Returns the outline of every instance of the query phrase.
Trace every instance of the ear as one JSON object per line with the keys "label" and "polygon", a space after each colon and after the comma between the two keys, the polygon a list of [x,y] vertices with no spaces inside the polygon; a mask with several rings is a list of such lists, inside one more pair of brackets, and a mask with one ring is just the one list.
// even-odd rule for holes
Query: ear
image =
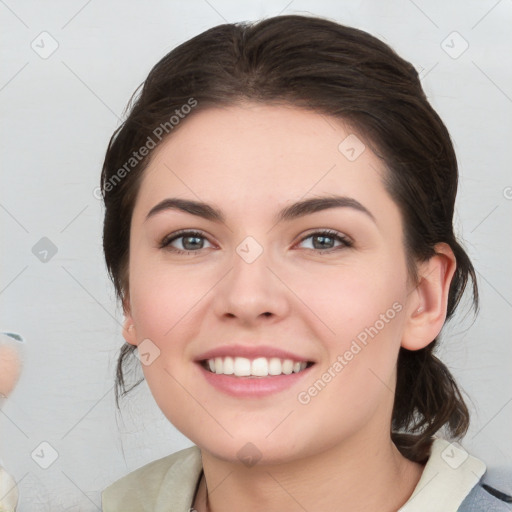
{"label": "ear", "polygon": [[434,340],[441,330],[446,319],[447,308],[450,285],[456,268],[456,259],[450,246],[445,243],[440,243],[435,246],[436,254],[425,262],[419,264],[418,271],[418,277],[419,281],[409,297],[406,314],[406,322],[401,345],[408,350],[418,350],[425,347]]}
{"label": "ear", "polygon": [[136,331],[133,319],[131,313],[131,309],[129,297],[129,294],[126,294],[122,301],[124,315],[123,330],[122,329],[123,336],[126,342],[132,345],[137,345],[137,340]]}

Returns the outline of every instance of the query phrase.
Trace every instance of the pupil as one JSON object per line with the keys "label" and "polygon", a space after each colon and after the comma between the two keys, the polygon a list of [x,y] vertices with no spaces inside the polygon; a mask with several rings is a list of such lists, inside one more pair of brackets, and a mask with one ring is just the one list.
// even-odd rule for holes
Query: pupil
{"label": "pupil", "polygon": [[[196,236],[190,236],[188,237],[184,237],[183,241],[184,239],[183,245],[187,251],[188,250],[193,249],[199,247],[197,246],[201,246],[201,238]],[[196,244],[191,244],[191,247],[187,247],[188,243],[191,239],[192,240],[196,242]]]}
{"label": "pupil", "polygon": [[320,240],[321,242],[319,246],[320,247],[315,246],[318,245],[314,243],[315,248],[321,248],[325,248],[325,241],[328,240],[332,240],[332,238],[331,237],[321,236],[317,236],[313,239]]}

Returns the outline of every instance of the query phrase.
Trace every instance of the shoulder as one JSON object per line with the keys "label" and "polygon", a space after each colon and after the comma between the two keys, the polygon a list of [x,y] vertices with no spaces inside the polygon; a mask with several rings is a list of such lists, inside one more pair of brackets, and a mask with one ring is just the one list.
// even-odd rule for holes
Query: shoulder
{"label": "shoulder", "polygon": [[509,492],[510,475],[508,471],[500,483],[494,483],[495,478],[488,474],[486,464],[481,460],[471,455],[461,446],[457,443],[451,443],[444,439],[436,437],[431,446],[429,457],[419,481],[408,501],[400,508],[400,512],[448,511],[455,512],[511,512]]}
{"label": "shoulder", "polygon": [[193,446],[145,465],[130,473],[108,486],[102,493],[102,512],[136,512],[148,510],[161,512],[183,509],[188,510],[194,495],[197,483],[202,471],[201,455],[198,446]]}
{"label": "shoulder", "polygon": [[510,512],[512,509],[512,497],[490,485],[485,483],[481,480],[471,491],[462,503],[457,512]]}

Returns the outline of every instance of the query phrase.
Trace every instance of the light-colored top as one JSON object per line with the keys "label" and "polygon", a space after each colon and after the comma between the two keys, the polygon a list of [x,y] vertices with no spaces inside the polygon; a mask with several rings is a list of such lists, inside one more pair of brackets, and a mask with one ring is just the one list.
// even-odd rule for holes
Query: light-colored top
{"label": "light-colored top", "polygon": [[[102,492],[102,512],[190,512],[202,471],[201,453],[198,447],[194,446],[145,465],[113,483]],[[470,455],[459,446],[437,437],[432,444],[430,456],[425,466],[421,477],[413,493],[407,502],[397,512],[457,512],[461,504],[478,482],[486,470],[485,464],[480,460]]]}

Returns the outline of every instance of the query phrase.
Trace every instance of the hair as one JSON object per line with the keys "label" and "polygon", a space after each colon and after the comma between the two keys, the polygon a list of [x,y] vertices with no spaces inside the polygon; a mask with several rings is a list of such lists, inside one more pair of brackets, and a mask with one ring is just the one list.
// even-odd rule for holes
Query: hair
{"label": "hair", "polygon": [[[363,31],[324,18],[298,15],[282,15],[253,22],[224,24],[211,28],[176,47],[154,66],[142,86],[129,101],[127,118],[111,137],[102,169],[101,185],[105,208],[103,243],[106,264],[118,297],[123,303],[129,289],[128,268],[131,218],[142,175],[152,155],[133,157],[139,148],[157,146],[177,129],[184,112],[191,116],[208,107],[235,105],[245,101],[302,108],[339,119],[364,139],[386,166],[385,187],[400,209],[404,227],[404,243],[410,275],[416,280],[416,264],[435,255],[435,244],[443,242],[450,246],[456,258],[456,270],[450,285],[446,319],[451,318],[460,301],[468,281],[472,281],[472,305],[478,311],[478,291],[475,272],[470,260],[454,234],[453,217],[458,180],[457,160],[448,131],[428,101],[415,68],[383,42]],[[397,365],[396,388],[392,414],[391,437],[401,453],[410,460],[423,462],[427,460],[434,434],[443,427],[451,437],[462,438],[469,426],[469,413],[458,387],[448,369],[434,354],[439,335],[425,348],[415,351],[400,348]],[[119,399],[140,383],[143,378],[127,389],[125,381],[125,364],[135,362],[133,345],[125,344],[121,349],[116,368],[116,404],[119,409]]]}

